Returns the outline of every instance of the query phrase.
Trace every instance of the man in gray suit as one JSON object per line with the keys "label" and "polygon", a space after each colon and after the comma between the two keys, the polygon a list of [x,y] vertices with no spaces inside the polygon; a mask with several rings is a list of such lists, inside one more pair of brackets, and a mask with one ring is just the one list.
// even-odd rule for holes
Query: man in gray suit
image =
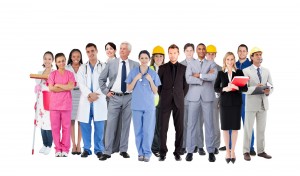
{"label": "man in gray suit", "polygon": [[[185,152],[186,154],[186,140],[187,128],[188,110],[188,101],[185,96],[184,103],[184,124],[183,135],[183,139],[182,150],[180,154],[183,155]],[[194,44],[190,43],[186,43],[184,47],[184,51],[186,58],[186,59],[181,62],[181,64],[187,66],[192,60],[196,60],[193,58],[194,52]],[[198,134],[199,133],[200,133],[200,123],[198,126],[197,124],[197,136],[198,136],[202,137],[202,140],[200,141],[203,141],[203,134]],[[194,152],[195,154],[198,150],[198,145],[197,145],[194,150]],[[193,140],[197,140],[198,139],[197,137]],[[203,124],[203,120],[201,124],[204,125]],[[202,133],[202,130],[201,131]]]}
{"label": "man in gray suit", "polygon": [[[244,157],[246,161],[251,161],[250,152],[250,145],[253,127],[255,119],[257,120],[256,126],[257,136],[257,148],[258,156],[268,159],[273,158],[265,152],[265,131],[267,116],[267,111],[269,108],[268,100],[268,96],[272,93],[273,89],[273,85],[271,76],[269,70],[261,66],[262,58],[262,49],[255,47],[250,51],[250,56],[252,64],[250,67],[243,69],[244,75],[250,77],[250,79],[248,82],[248,90],[246,93],[245,114],[244,131],[243,149]],[[265,85],[269,86],[268,88],[263,90],[260,94],[252,94],[256,88],[256,87],[265,86]]]}
{"label": "man in gray suit", "polygon": [[[218,154],[219,152],[218,148],[220,147],[220,110],[219,106],[220,98],[220,94],[215,92],[215,97],[213,103],[213,119],[214,129],[213,127],[214,134],[214,138],[213,142],[215,149],[214,154]],[[214,60],[216,57],[217,50],[215,46],[213,45],[208,45],[206,48],[206,59],[209,60],[214,61]],[[222,67],[217,64],[216,63],[217,72],[222,70]],[[214,85],[215,83],[215,79],[212,83]]]}
{"label": "man in gray suit", "polygon": [[[196,145],[195,141],[193,139],[195,138],[197,121],[204,119],[205,131],[205,141],[207,150],[209,154],[209,161],[213,163],[216,159],[214,155],[215,148],[213,142],[214,138],[214,134],[213,129],[214,129],[213,120],[212,113],[213,115],[213,102],[215,98],[215,94],[212,82],[216,79],[217,73],[216,66],[215,62],[204,59],[198,59],[193,61],[187,66],[186,75],[186,79],[189,86],[189,90],[187,95],[187,99],[189,102],[188,119],[186,148],[188,153],[186,157],[186,161],[192,161],[193,157],[193,151]],[[197,45],[197,50],[206,50],[205,44],[201,43]]]}
{"label": "man in gray suit", "polygon": [[[128,59],[128,57],[131,51],[131,44],[127,42],[122,42],[120,48],[120,58],[117,58],[108,62],[105,68],[102,72],[99,78],[99,84],[102,92],[110,98],[108,106],[108,115],[106,131],[105,136],[105,150],[103,155],[98,159],[103,161],[111,157],[112,149],[116,131],[117,131],[118,119],[120,117],[122,121],[121,137],[120,142],[120,155],[124,158],[131,158],[127,152],[128,148],[128,141],[130,126],[132,112],[131,111],[131,92],[126,92],[126,85],[125,81],[127,76],[132,69],[139,66],[139,63]],[[107,87],[106,83],[108,77],[109,83]]]}

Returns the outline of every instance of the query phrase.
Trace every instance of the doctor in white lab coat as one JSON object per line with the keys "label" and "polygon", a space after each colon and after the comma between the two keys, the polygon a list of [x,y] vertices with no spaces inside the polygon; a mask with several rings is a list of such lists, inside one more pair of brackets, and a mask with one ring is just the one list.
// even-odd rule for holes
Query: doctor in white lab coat
{"label": "doctor in white lab coat", "polygon": [[99,157],[101,156],[104,149],[103,136],[104,132],[105,120],[107,120],[107,109],[106,96],[101,91],[98,83],[98,79],[101,73],[105,66],[105,64],[100,62],[97,58],[97,48],[95,44],[89,43],[86,47],[86,52],[89,58],[89,60],[86,64],[82,64],[79,69],[77,76],[79,87],[81,91],[81,94],[78,111],[78,119],[82,131],[82,135],[84,146],[83,148],[84,150],[80,157],[87,157],[92,154],[91,149],[91,131],[92,133],[91,121],[95,122],[94,123],[94,153]]}

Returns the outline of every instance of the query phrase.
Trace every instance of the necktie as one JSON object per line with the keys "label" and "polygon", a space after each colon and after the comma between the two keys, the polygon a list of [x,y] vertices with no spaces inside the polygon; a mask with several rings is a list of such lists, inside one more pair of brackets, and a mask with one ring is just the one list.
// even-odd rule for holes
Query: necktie
{"label": "necktie", "polygon": [[257,74],[259,78],[260,84],[262,82],[262,78],[260,72],[260,68],[257,68]]}
{"label": "necktie", "polygon": [[173,64],[172,67],[172,78],[173,82],[174,82],[176,75],[176,71],[175,64]]}
{"label": "necktie", "polygon": [[121,90],[124,94],[126,91],[126,82],[125,84],[126,77],[126,68],[125,61],[122,61],[123,65],[122,64],[122,68],[121,83]]}

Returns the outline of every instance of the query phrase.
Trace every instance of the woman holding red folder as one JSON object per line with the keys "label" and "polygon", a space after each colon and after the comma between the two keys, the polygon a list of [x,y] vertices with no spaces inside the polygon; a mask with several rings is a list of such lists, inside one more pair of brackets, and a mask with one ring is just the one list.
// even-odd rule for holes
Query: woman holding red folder
{"label": "woman holding red folder", "polygon": [[[220,110],[221,124],[221,128],[223,132],[224,141],[226,146],[226,155],[225,159],[228,164],[230,162],[234,163],[236,159],[235,152],[235,147],[239,130],[241,125],[241,117],[240,119],[242,100],[242,92],[246,92],[248,90],[247,85],[241,86],[237,86],[231,83],[235,76],[244,76],[242,70],[237,70],[235,63],[235,55],[231,52],[227,52],[223,59],[223,64],[222,71],[219,71],[215,82],[214,88],[217,93],[220,93]],[[232,130],[231,138],[232,140],[232,146],[230,151],[229,147],[229,130]]]}

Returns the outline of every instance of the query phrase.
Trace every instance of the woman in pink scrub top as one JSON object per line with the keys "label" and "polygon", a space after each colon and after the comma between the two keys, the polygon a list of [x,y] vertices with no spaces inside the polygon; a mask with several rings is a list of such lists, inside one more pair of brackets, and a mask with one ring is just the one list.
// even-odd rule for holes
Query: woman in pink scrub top
{"label": "woman in pink scrub top", "polygon": [[[70,146],[70,131],[71,123],[72,101],[71,90],[73,89],[76,83],[75,78],[73,73],[65,69],[66,62],[66,58],[63,53],[59,53],[55,55],[55,61],[57,70],[50,73],[48,80],[49,89],[51,92],[50,105],[49,110],[50,108],[50,117],[52,132],[53,139],[55,146],[55,157],[67,157],[69,152]],[[62,135],[59,133],[62,128]]]}

